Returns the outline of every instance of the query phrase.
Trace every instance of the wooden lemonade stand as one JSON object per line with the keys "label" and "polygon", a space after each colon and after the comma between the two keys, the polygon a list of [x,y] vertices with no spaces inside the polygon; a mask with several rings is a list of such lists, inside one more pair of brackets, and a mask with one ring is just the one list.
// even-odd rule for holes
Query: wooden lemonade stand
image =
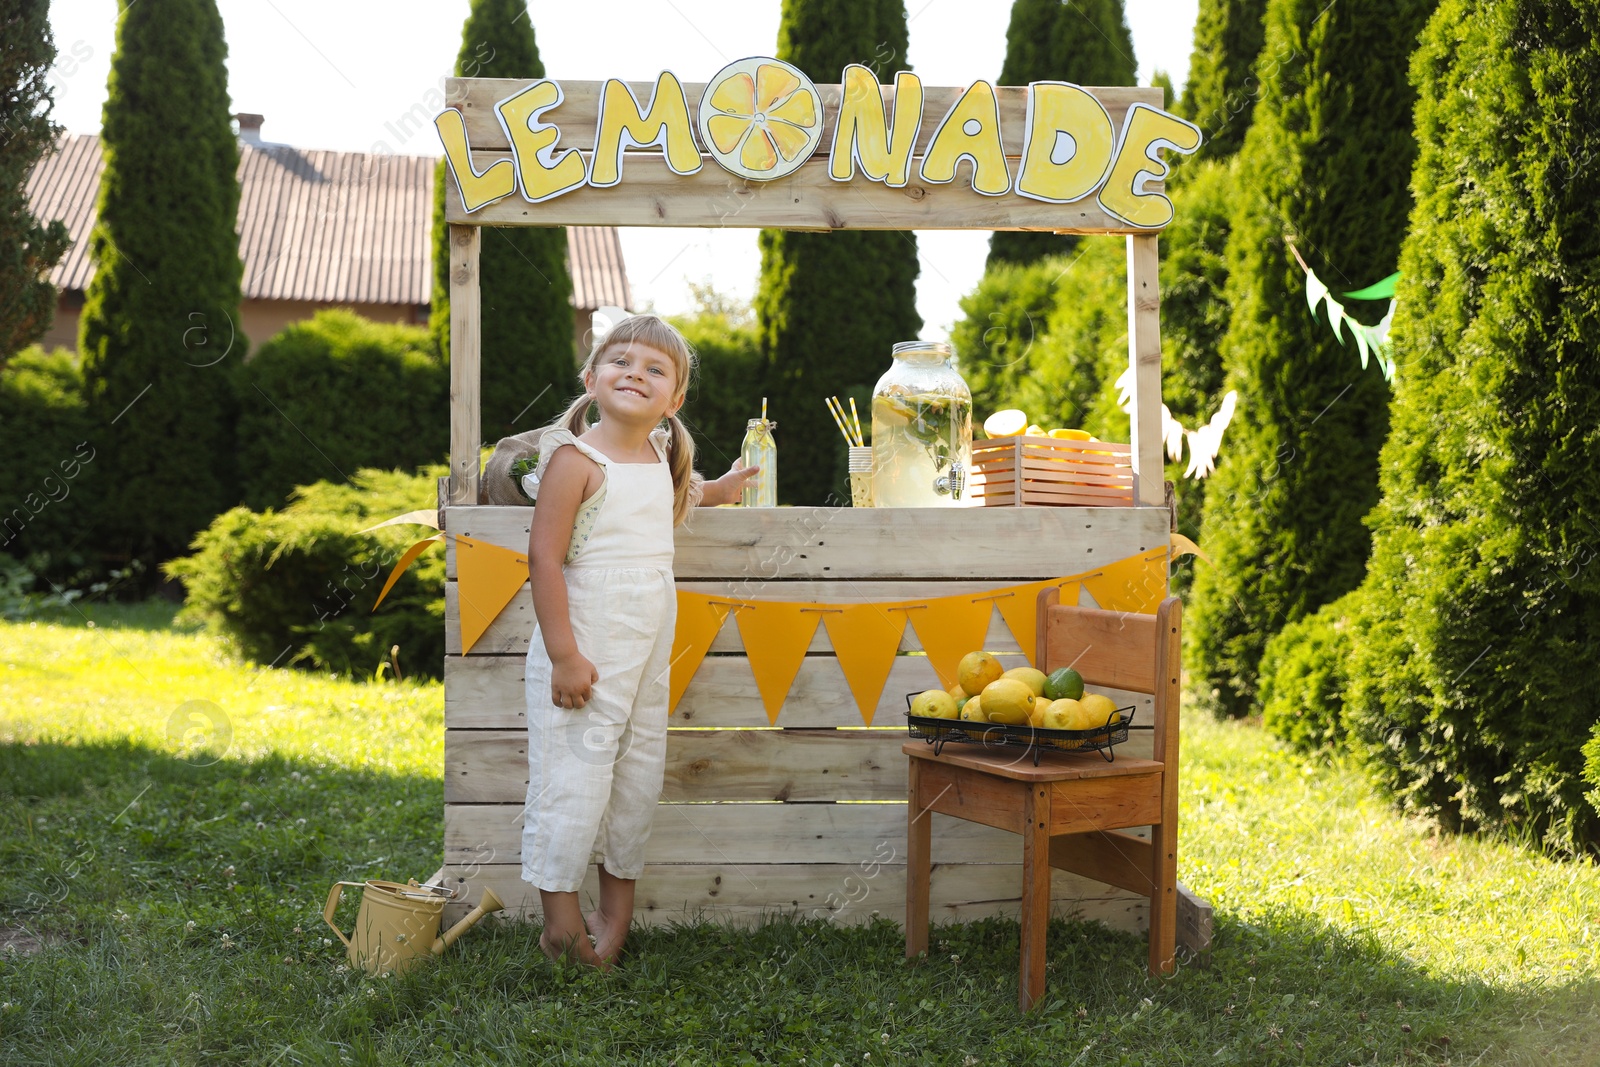
{"label": "wooden lemonade stand", "polygon": [[[1142,590],[1138,611],[1153,613],[1164,595],[1170,523],[1162,472],[1157,226],[1133,224],[1104,208],[1105,190],[1060,204],[1013,190],[986,194],[973,188],[981,165],[993,175],[995,159],[969,155],[952,181],[929,180],[920,169],[955,108],[993,106],[994,121],[979,122],[1019,181],[1032,130],[1050,117],[1025,87],[920,88],[905,76],[869,95],[894,134],[874,148],[868,128],[844,177],[830,171],[841,104],[852,87],[846,70],[843,85],[815,85],[822,107],[811,155],[779,179],[753,181],[712,157],[703,125],[692,140],[683,128],[708,94],[703,83],[537,82],[453,78],[438,124],[450,164],[451,474],[439,508],[448,555],[446,596],[444,865],[431,880],[459,891],[447,922],[491,888],[512,916],[537,917],[539,893],[520,877],[521,816],[528,774],[522,666],[536,618],[527,584],[464,642],[459,538],[526,553],[532,508],[479,505],[480,242],[482,226],[560,225],[777,227],[795,229],[1027,229],[1126,237],[1129,291],[1129,359],[1133,370],[1132,499],[1110,506],[895,508],[702,508],[676,535],[675,572],[680,595],[872,604],[965,594],[1077,575],[1138,555],[1159,559],[1159,588]],[[645,924],[695,918],[741,923],[783,913],[860,923],[875,915],[905,921],[908,781],[904,693],[942,686],[913,626],[906,626],[875,707],[861,708],[824,626],[818,626],[783,698],[781,720],[760,691],[738,625],[719,629],[673,708],[665,783],[637,896],[635,917]],[[932,813],[934,863],[926,889],[934,922],[1017,914],[1023,892],[1017,836],[1002,829]],[[1148,898],[1058,870],[1049,891],[1050,911],[1137,931],[1148,924]],[[1135,113],[1163,115],[1159,88],[1082,89],[1108,114],[1114,137],[1102,150],[1121,159]],[[1201,952],[1210,942],[1209,907],[1185,894],[1178,907],[1178,941]],[[982,645],[1013,667],[1030,659],[1000,613],[992,610]],[[1151,696],[1108,690],[1115,697],[1149,721]],[[1160,199],[1160,164],[1149,163],[1139,200]],[[872,165],[901,158],[900,183],[872,179]],[[1074,603],[1096,607],[1090,581],[1061,587]],[[1149,756],[1149,734],[1135,734],[1117,758]],[[1093,129],[1074,134],[1079,157],[1095,149]],[[617,108],[625,136],[602,113]]]}

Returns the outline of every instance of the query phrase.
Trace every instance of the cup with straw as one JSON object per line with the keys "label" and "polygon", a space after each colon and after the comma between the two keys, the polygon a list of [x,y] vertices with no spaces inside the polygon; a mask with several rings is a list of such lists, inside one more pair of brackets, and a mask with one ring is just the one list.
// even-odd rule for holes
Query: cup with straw
{"label": "cup with straw", "polygon": [[842,402],[836,397],[826,397],[825,402],[846,443],[851,491],[852,507],[872,507],[872,448],[864,444],[861,427],[854,400],[850,399],[850,414],[846,416]]}

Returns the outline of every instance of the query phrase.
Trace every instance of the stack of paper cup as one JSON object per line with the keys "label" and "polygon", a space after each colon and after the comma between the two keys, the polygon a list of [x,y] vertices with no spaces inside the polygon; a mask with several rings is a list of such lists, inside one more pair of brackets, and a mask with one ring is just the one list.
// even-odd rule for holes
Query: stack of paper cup
{"label": "stack of paper cup", "polygon": [[852,507],[872,507],[872,487],[873,449],[870,445],[861,447],[848,446],[848,469],[851,487]]}

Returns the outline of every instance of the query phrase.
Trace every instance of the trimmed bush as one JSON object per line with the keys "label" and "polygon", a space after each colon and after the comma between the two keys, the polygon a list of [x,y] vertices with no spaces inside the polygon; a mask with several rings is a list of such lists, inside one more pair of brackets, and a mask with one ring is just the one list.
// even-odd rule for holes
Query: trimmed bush
{"label": "trimmed bush", "polygon": [[1354,598],[1360,594],[1357,590],[1284,628],[1265,645],[1260,672],[1264,727],[1302,753],[1341,748],[1346,733],[1343,718],[1343,706],[1348,680],[1348,666],[1355,642]]}
{"label": "trimmed bush", "polygon": [[[581,390],[574,341],[573,287],[567,263],[567,232],[564,227],[512,226],[482,228],[478,275],[481,280],[480,397],[482,438],[488,443],[546,425],[564,410],[569,400]],[[525,85],[546,76],[526,0],[470,0],[454,72],[457,77],[516,79]],[[447,178],[442,158],[436,167],[432,234],[433,268],[430,327],[436,349],[448,360],[450,349],[449,237],[445,214]]]}
{"label": "trimmed bush", "polygon": [[1590,3],[1520,0],[1446,0],[1424,33],[1411,70],[1417,86],[1415,208],[1402,258],[1394,336],[1398,372],[1391,436],[1382,453],[1381,501],[1369,519],[1374,537],[1345,714],[1354,743],[1375,779],[1403,805],[1450,828],[1495,830],[1560,851],[1593,850],[1600,841],[1600,819],[1584,797],[1582,744],[1600,719],[1591,667],[1600,660],[1600,572],[1593,535],[1600,522],[1600,379],[1594,371],[1595,339],[1600,336],[1600,232],[1592,223],[1600,189],[1600,121],[1600,15]]}
{"label": "trimmed bush", "polygon": [[398,526],[361,534],[361,529],[405,512],[435,505],[437,480],[448,468],[439,464],[413,473],[372,470],[355,471],[349,484],[320,482],[297,489],[288,508],[257,513],[240,506],[222,514],[194,540],[194,555],[169,561],[164,570],[184,583],[188,598],[179,620],[199,623],[228,640],[246,659],[263,664],[306,667],[352,676],[372,676],[396,644],[402,674],[441,677],[444,648],[444,553],[441,545],[425,551],[400,579],[375,614],[370,610],[404,548],[429,533],[423,526]]}
{"label": "trimmed bush", "polygon": [[1410,122],[1415,95],[1407,81],[1409,52],[1435,0],[1349,0],[1331,7],[1308,0],[1269,0],[1264,54],[1292,56],[1264,77],[1255,116],[1238,159],[1235,212],[1227,247],[1229,324],[1222,348],[1229,384],[1239,390],[1239,404],[1214,476],[1207,481],[1201,541],[1217,566],[1196,568],[1185,646],[1195,704],[1221,716],[1242,716],[1258,710],[1258,666],[1264,644],[1276,631],[1353,589],[1362,579],[1371,539],[1363,520],[1378,498],[1378,454],[1388,430],[1388,386],[1374,361],[1362,367],[1353,344],[1342,344],[1305,305],[1306,277],[1287,248],[1285,234],[1292,235],[1315,270],[1342,289],[1382,278],[1394,270],[1411,202],[1407,184],[1416,147]]}
{"label": "trimmed bush", "polygon": [[62,571],[90,553],[97,451],[91,442],[95,428],[88,411],[81,366],[75,355],[62,348],[48,354],[36,346],[21,351],[0,372],[0,439],[5,442],[6,461],[0,464],[0,551],[18,558],[32,557],[29,569],[59,580],[68,576]]}
{"label": "trimmed bush", "polygon": [[1252,70],[1263,46],[1266,0],[1201,0],[1194,30],[1194,45],[1187,82],[1178,112],[1201,128],[1205,138],[1197,155],[1201,158],[1223,159],[1238,152],[1251,121],[1258,85]]}
{"label": "trimmed bush", "polygon": [[110,553],[152,564],[178,555],[219,512],[238,501],[232,377],[249,347],[239,332],[242,266],[238,250],[239,146],[232,128],[223,23],[215,0],[143,0],[119,5],[102,130],[104,161],[89,248],[94,267],[79,324],[79,340],[102,477],[96,503],[100,546]]}
{"label": "trimmed bush", "polygon": [[[915,233],[907,231],[842,230],[823,234],[768,229],[760,230],[761,274],[755,303],[763,358],[762,393],[769,397],[769,413],[779,424],[778,502],[784,505],[824,505],[850,499],[842,442],[822,396],[855,397],[865,431],[871,411],[862,403],[889,362],[893,343],[918,338],[923,323],[916,309],[915,283],[919,268]],[[902,0],[782,0],[776,57],[795,65],[819,84],[836,83],[845,65],[858,62],[872,69],[880,81],[892,82],[896,70],[906,69],[907,16]]]}
{"label": "trimmed bush", "polygon": [[268,341],[237,373],[240,494],[247,508],[282,507],[296,488],[322,480],[343,481],[360,467],[409,470],[443,458],[448,450],[448,370],[433,353],[427,332],[423,327],[375,323],[345,309],[320,310],[312,319],[290,326]]}

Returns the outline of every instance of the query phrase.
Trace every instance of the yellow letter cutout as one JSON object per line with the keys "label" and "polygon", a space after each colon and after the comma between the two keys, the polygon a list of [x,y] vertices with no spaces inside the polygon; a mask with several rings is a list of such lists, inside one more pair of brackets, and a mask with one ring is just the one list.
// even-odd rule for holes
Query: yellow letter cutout
{"label": "yellow letter cutout", "polygon": [[465,212],[471,213],[514,192],[516,188],[515,166],[510,159],[500,159],[480,173],[473,168],[466,136],[464,117],[459,109],[449,108],[435,116],[434,122],[444,148],[447,164],[455,179]]}
{"label": "yellow letter cutout", "polygon": [[579,151],[570,148],[556,156],[555,147],[562,133],[558,127],[541,121],[543,113],[559,105],[565,97],[557,82],[541,80],[496,103],[496,114],[512,148],[518,183],[523,197],[530,202],[539,203],[584,185],[586,180],[585,167]]}
{"label": "yellow letter cutout", "polygon": [[614,79],[608,80],[603,87],[593,156],[588,183],[597,187],[612,187],[620,182],[622,155],[627,146],[646,147],[659,143],[668,167],[675,173],[685,175],[698,172],[703,164],[692,133],[686,100],[680,82],[670,71],[663,71],[658,78],[648,113],[643,114],[627,83]]}
{"label": "yellow letter cutout", "polygon": [[1026,140],[1016,185],[1018,195],[1050,203],[1071,203],[1093,193],[1109,171],[1116,142],[1115,128],[1103,105],[1093,96],[1075,84],[1060,82],[1033,82],[1028,86]]}
{"label": "yellow letter cutout", "polygon": [[921,164],[920,175],[924,181],[941,184],[953,181],[956,166],[963,157],[972,163],[972,186],[975,191],[988,196],[999,196],[1009,191],[1011,182],[1002,144],[998,108],[993,86],[986,81],[975,81],[955,103],[934,134]]}
{"label": "yellow letter cutout", "polygon": [[1127,113],[1120,142],[1110,175],[1098,196],[1099,204],[1110,214],[1134,226],[1157,229],[1170,222],[1174,213],[1170,200],[1160,192],[1146,191],[1147,182],[1163,180],[1171,168],[1157,153],[1164,148],[1187,154],[1196,150],[1201,142],[1201,132],[1196,126],[1143,103],[1133,105]]}
{"label": "yellow letter cutout", "polygon": [[845,67],[841,80],[842,95],[830,157],[830,177],[836,181],[850,181],[858,164],[864,176],[892,187],[904,187],[909,181],[911,153],[922,121],[923,92],[920,78],[908,71],[897,72],[892,133],[886,127],[886,116],[879,84],[870,69],[857,63]]}

